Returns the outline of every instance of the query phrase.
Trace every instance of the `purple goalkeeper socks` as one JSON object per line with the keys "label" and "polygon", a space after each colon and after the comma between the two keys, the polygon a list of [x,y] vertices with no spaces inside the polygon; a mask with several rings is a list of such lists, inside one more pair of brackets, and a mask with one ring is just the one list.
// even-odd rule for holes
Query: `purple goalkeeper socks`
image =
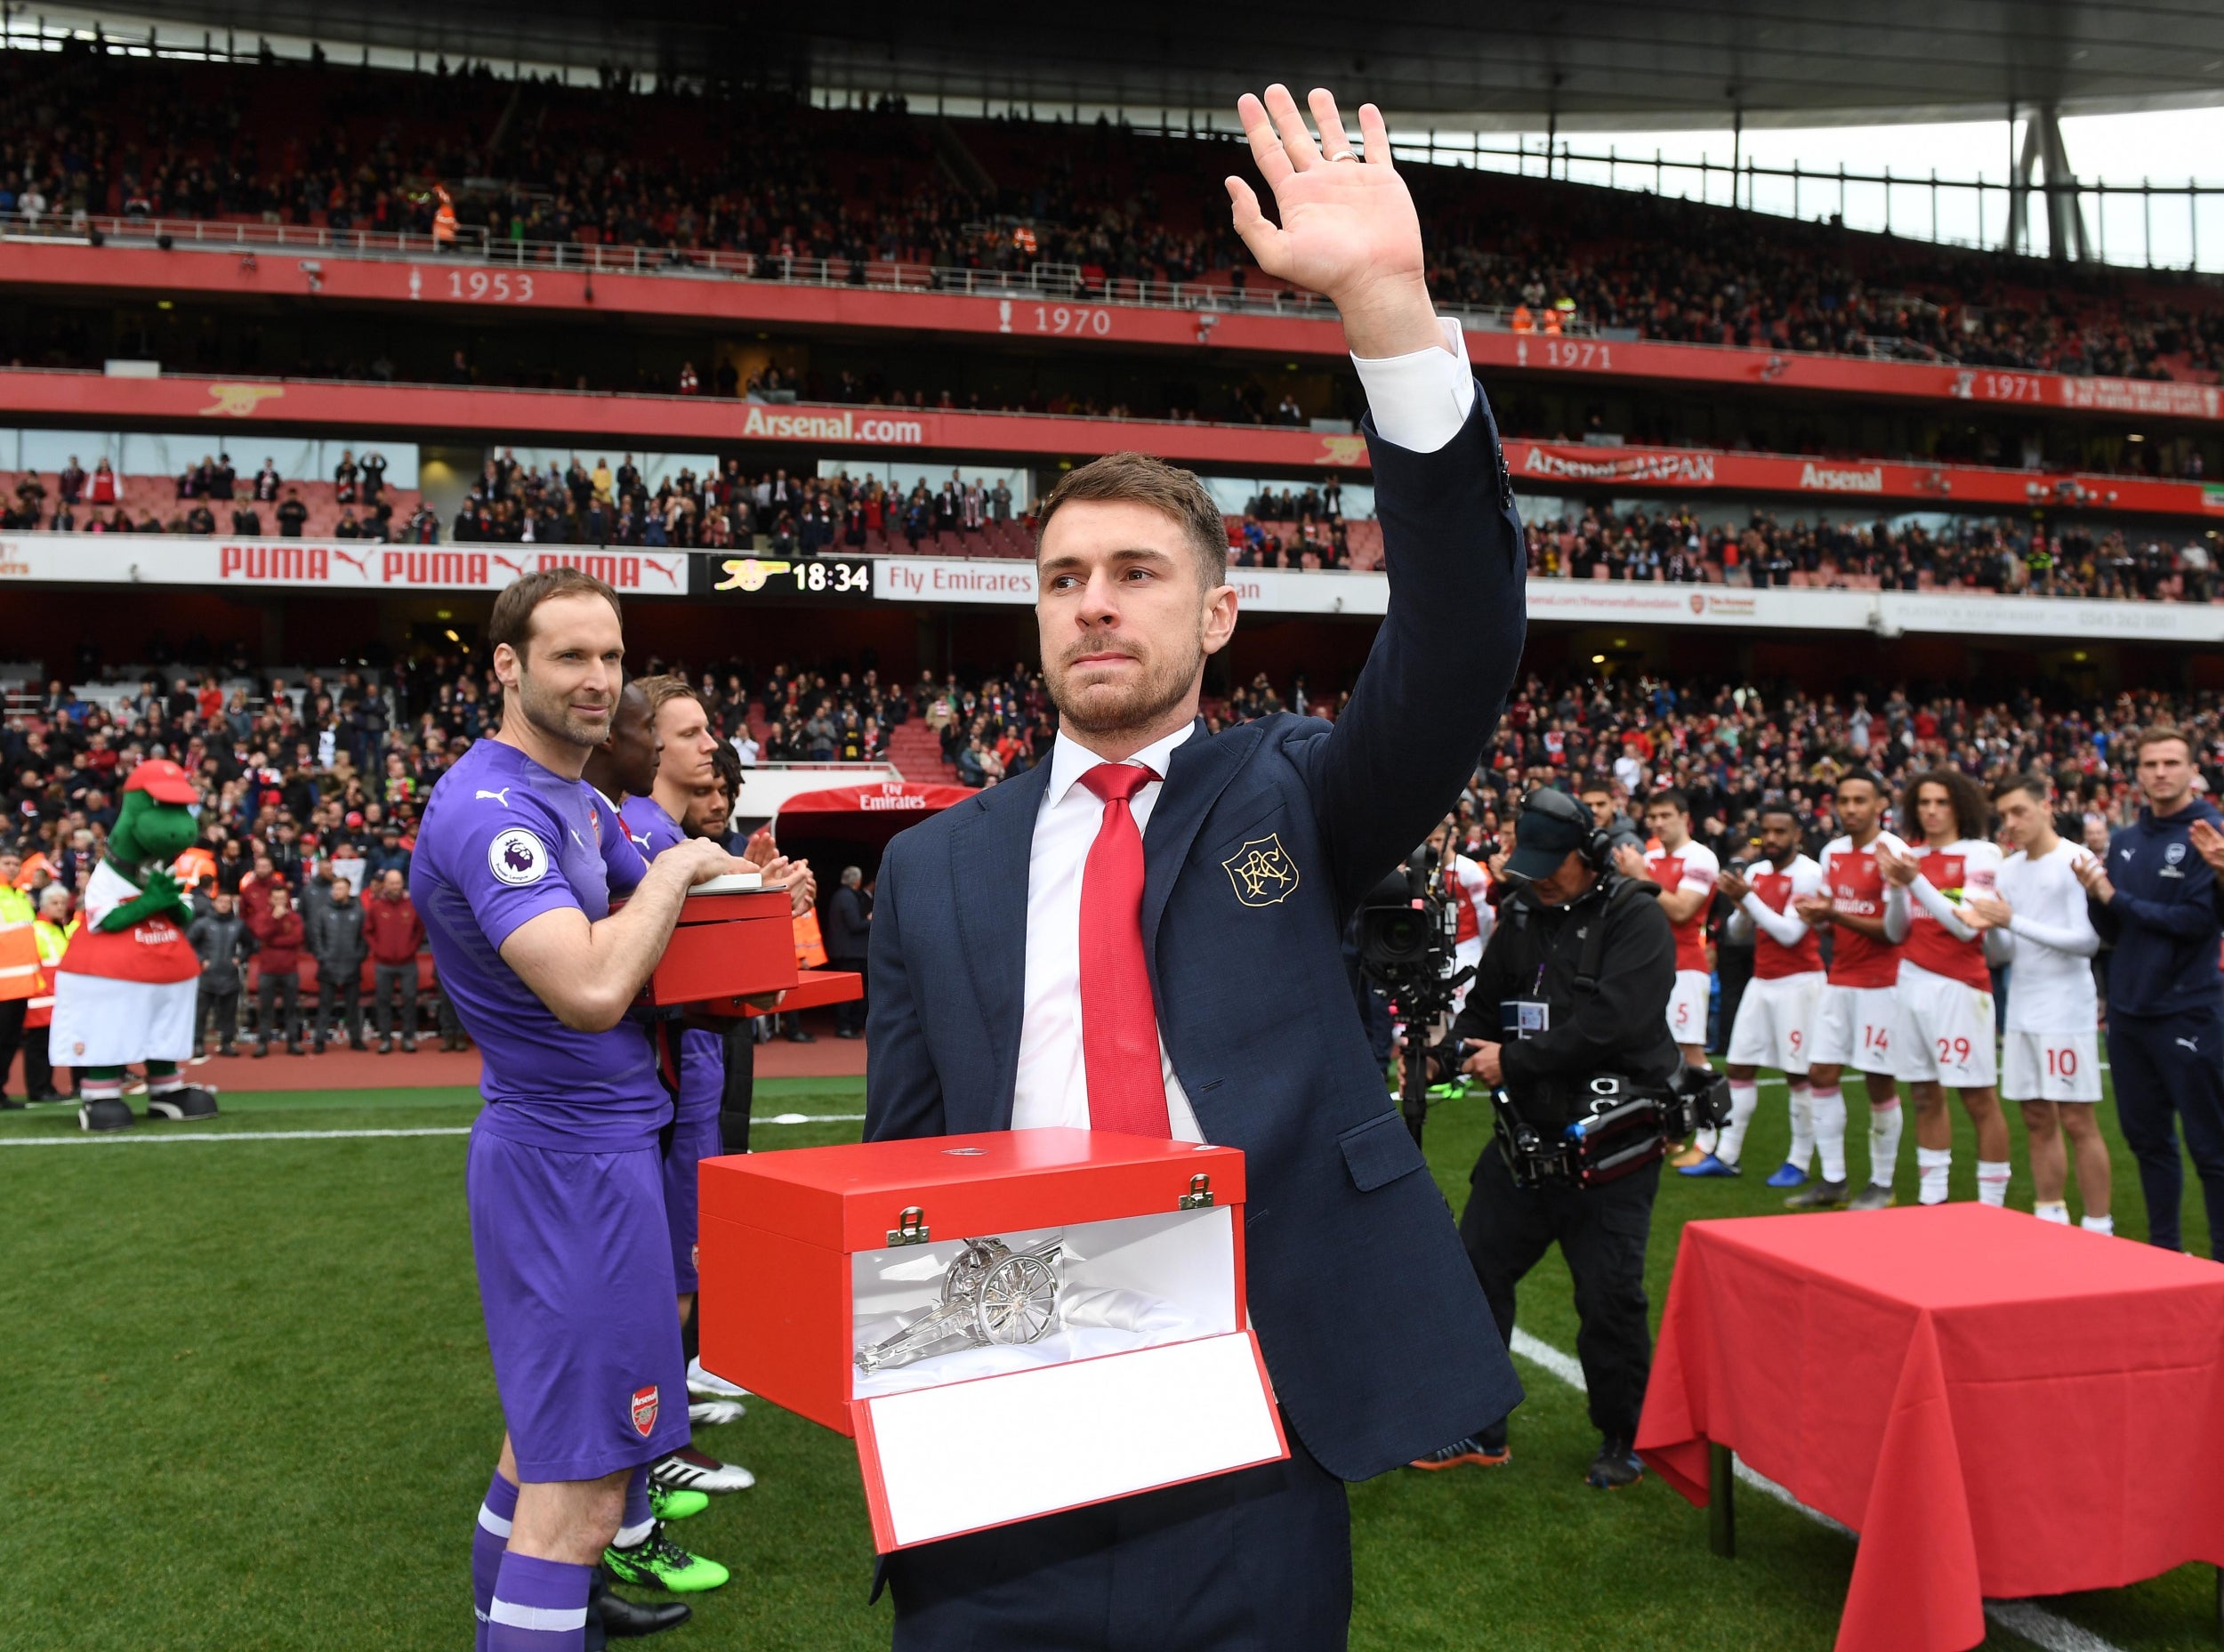
{"label": "purple goalkeeper socks", "polygon": [[594,1567],[531,1557],[508,1551],[502,1559],[489,1615],[487,1652],[584,1652],[587,1611]]}
{"label": "purple goalkeeper socks", "polygon": [[476,1624],[474,1652],[486,1652],[488,1644],[489,1612],[517,1506],[519,1487],[496,1471],[492,1479],[474,1530],[471,1568]]}
{"label": "purple goalkeeper socks", "polygon": [[618,1548],[630,1548],[641,1543],[653,1527],[654,1517],[649,1495],[648,1466],[635,1468],[627,1482],[624,1504],[620,1528],[614,1543]]}

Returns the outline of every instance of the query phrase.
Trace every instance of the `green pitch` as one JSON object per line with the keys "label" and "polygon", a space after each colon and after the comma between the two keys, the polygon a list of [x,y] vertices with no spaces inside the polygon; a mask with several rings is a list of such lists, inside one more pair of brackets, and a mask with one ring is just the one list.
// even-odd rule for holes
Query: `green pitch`
{"label": "green pitch", "polygon": [[[130,1140],[41,1148],[14,1143],[77,1136],[71,1113],[44,1108],[0,1117],[8,1257],[0,1282],[10,1390],[0,1468],[0,1553],[7,1557],[10,1648],[359,1651],[463,1647],[471,1632],[467,1547],[500,1430],[462,1207],[462,1134],[171,1144]],[[1363,1648],[1829,1648],[1854,1556],[1852,1543],[1749,1489],[1740,1496],[1738,1559],[1709,1554],[1703,1516],[1652,1479],[1614,1495],[1588,1491],[1580,1477],[1596,1447],[1577,1392],[1535,1365],[1521,1364],[1530,1397],[1513,1422],[1514,1462],[1504,1470],[1395,1473],[1353,1490],[1358,1600],[1353,1644]],[[730,1564],[736,1578],[661,1646],[815,1652],[887,1646],[890,1608],[866,1605],[872,1556],[849,1441],[754,1401],[745,1420],[705,1434],[707,1449],[753,1469],[760,1483],[685,1525],[688,1545]],[[478,1104],[469,1092],[242,1096],[201,1133],[463,1129]],[[2052,1614],[2129,1652],[2214,1646],[2214,1575],[2194,1566],[2136,1588],[2046,1602]],[[1760,1185],[1788,1140],[1783,1089],[1768,1088],[1738,1182],[1665,1180],[1649,1260],[1656,1318],[1684,1220],[1777,1211],[1781,1196]],[[1488,1130],[1483,1102],[1448,1102],[1431,1115],[1427,1147],[1439,1181],[1456,1205]],[[1567,1277],[1554,1254],[1524,1290],[1522,1325],[1552,1348],[1572,1351],[1575,1330]],[[797,1080],[760,1085],[758,1116],[861,1113],[860,1082]],[[765,1149],[854,1140],[858,1124],[760,1124]],[[2144,1232],[2135,1173],[2109,1114],[2121,1232]],[[1975,1197],[1967,1131],[1957,1144],[1954,1197]],[[2188,1169],[2188,1243],[2205,1252],[2206,1231]],[[2030,1203],[2019,1124],[2011,1203]],[[1902,1148],[1901,1196],[1913,1197],[1913,1140]],[[2027,1644],[1995,1625],[1989,1647]],[[1857,1124],[1849,1157],[1866,1164]]]}

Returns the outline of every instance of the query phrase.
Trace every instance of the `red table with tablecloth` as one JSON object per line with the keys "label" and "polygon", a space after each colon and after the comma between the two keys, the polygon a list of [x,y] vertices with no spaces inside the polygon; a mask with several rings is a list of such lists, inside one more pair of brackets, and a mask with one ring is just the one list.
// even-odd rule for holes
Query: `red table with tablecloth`
{"label": "red table with tablecloth", "polygon": [[1637,1446],[1669,1484],[1696,1505],[1708,1501],[1709,1445],[1720,1445],[1861,1537],[1837,1643],[1840,1652],[1954,1652],[1984,1639],[1982,1600],[2121,1586],[2193,1561],[2224,1562],[2224,1266],[1981,1205],[1959,1204],[1870,1213],[1691,1221],[1683,1230]]}

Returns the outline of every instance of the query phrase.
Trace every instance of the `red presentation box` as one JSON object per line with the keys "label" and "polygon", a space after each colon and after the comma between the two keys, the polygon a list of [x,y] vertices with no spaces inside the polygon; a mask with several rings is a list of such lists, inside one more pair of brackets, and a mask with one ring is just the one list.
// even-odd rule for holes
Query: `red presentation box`
{"label": "red presentation box", "polygon": [[[705,1366],[774,1403],[855,1438],[877,1549],[882,1552],[1287,1457],[1269,1379],[1245,1312],[1243,1245],[1244,1159],[1234,1148],[1054,1128],[810,1148],[708,1159],[700,1165],[700,1346]],[[957,1337],[916,1362],[861,1368],[858,1355],[948,1302],[953,1264],[963,1272],[971,1242],[994,1238],[1016,1254],[1043,1257],[1056,1287],[1036,1301],[1050,1320],[1041,1338],[1018,1346]],[[1017,1277],[1045,1277],[1014,1261]]]}
{"label": "red presentation box", "polygon": [[686,898],[673,934],[639,1000],[655,1007],[671,1007],[785,990],[798,983],[789,897],[784,890],[748,890],[741,892],[692,892]]}
{"label": "red presentation box", "polygon": [[799,1011],[858,1000],[864,996],[864,977],[857,971],[799,970],[794,986],[780,993],[769,1011],[761,995],[737,995],[705,1001],[689,1007],[711,1016],[745,1018],[770,1012]]}

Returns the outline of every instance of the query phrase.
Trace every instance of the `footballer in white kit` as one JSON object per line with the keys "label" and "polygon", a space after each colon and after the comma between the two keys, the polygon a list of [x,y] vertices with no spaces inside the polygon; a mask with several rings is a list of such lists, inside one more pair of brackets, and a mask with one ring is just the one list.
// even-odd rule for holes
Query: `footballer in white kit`
{"label": "footballer in white kit", "polygon": [[1803,1174],[1812,1134],[1807,1089],[1811,1021],[1825,978],[1819,938],[1796,909],[1796,902],[1815,897],[1822,888],[1820,866],[1800,850],[1800,823],[1789,809],[1777,805],[1761,811],[1762,859],[1720,874],[1718,888],[1738,904],[1729,921],[1733,930],[1749,929],[1754,933],[1754,973],[1738,1003],[1727,1054],[1732,1113],[1710,1153],[1679,1172],[1692,1178],[1738,1175],[1745,1135],[1758,1106],[1757,1068],[1767,1064],[1786,1074],[1794,1148]]}
{"label": "footballer in white kit", "polygon": [[1676,975],[1666,1012],[1669,1032],[1690,1065],[1704,1067],[1712,976],[1706,953],[1706,920],[1719,876],[1719,859],[1712,850],[1691,838],[1688,800],[1680,791],[1668,790],[1654,793],[1647,801],[1644,822],[1655,839],[1643,852],[1641,870],[1623,865],[1624,874],[1648,876],[1662,890],[1660,904],[1674,935]]}
{"label": "footballer in white kit", "polygon": [[2013,969],[2006,1010],[2001,1089],[2004,1099],[2096,1104],[2101,1100],[2097,992],[2091,961],[2099,947],[2083,890],[2073,869],[2089,852],[2058,837],[2051,849],[2035,858],[2020,850],[2005,859],[1998,876],[1999,899],[2012,914],[2006,929],[2006,958]]}
{"label": "footballer in white kit", "polygon": [[1987,1205],[2003,1204],[2010,1172],[2008,1128],[1996,1097],[1995,1020],[1990,974],[1984,954],[1982,926],[1965,904],[1972,898],[1995,895],[2002,852],[1984,836],[1988,812],[1985,794],[1966,776],[1952,770],[1936,770],[1917,777],[1908,788],[1906,808],[1912,852],[1882,858],[1888,886],[1887,934],[1904,941],[1898,987],[1900,1026],[1893,1068],[1915,1103],[1920,1200],[1929,1205],[1946,1199],[1953,1132],[1943,1096],[1946,1086],[1956,1088],[1976,1135],[1978,1197]]}
{"label": "footballer in white kit", "polygon": [[2042,1220],[2067,1224],[2067,1184],[2073,1156],[2084,1209],[2081,1223],[2088,1230],[2112,1234],[2110,1157],[2096,1116],[2101,1094],[2097,1029],[2098,996],[2091,963],[2099,945],[2078,872],[2092,857],[2055,833],[2046,780],[2024,775],[1998,786],[1994,793],[2005,838],[2017,848],[2001,867],[1997,896],[1971,895],[1966,908],[1986,931],[1987,944],[2010,964],[2002,1094],[2019,1104],[2025,1121],[2034,1189],[2034,1213]]}
{"label": "footballer in white kit", "polygon": [[[1892,1068],[1892,1052],[1898,1040],[1897,1001],[1900,949],[1885,931],[1886,885],[1878,857],[1899,853],[1905,845],[1881,825],[1888,801],[1880,778],[1864,769],[1841,775],[1833,797],[1844,834],[1830,842],[1820,857],[1821,887],[1817,895],[1795,903],[1809,923],[1831,929],[1835,938],[1826,982],[1819,996],[1809,1044],[1811,1137],[1795,1131],[1791,1157],[1769,1185],[1795,1186],[1805,1178],[1810,1139],[1822,1179],[1785,1200],[1795,1210],[1884,1209],[1895,1202],[1896,1169],[1904,1121]],[[1847,1105],[1841,1080],[1849,1068],[1862,1075],[1867,1103],[1870,1179],[1857,1192],[1849,1186],[1847,1162]]]}

